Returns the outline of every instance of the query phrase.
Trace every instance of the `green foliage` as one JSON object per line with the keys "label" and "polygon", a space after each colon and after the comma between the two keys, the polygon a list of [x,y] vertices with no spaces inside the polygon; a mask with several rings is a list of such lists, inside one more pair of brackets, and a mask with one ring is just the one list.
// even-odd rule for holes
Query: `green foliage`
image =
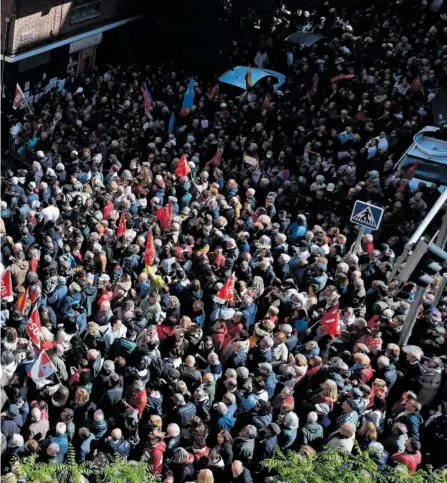
{"label": "green foliage", "polygon": [[276,457],[263,463],[265,467],[269,469],[274,478],[275,483],[343,483],[347,482],[352,483],[447,483],[447,475],[431,469],[427,470],[419,470],[414,473],[409,473],[405,467],[391,468],[379,473],[377,465],[370,457],[368,453],[357,448],[356,454],[336,451],[331,450],[313,455],[307,455],[289,451],[285,455],[279,451]]}
{"label": "green foliage", "polygon": [[102,468],[93,468],[91,462],[86,462],[80,464],[76,462],[75,451],[70,444],[65,463],[51,464],[37,462],[37,454],[23,459],[17,459],[13,464],[13,472],[16,476],[18,482],[25,483],[85,483],[90,475],[94,474],[98,483],[155,483],[155,479],[149,470],[149,466],[144,462],[128,462],[119,455],[109,464]]}
{"label": "green foliage", "polygon": [[140,461],[128,462],[121,457],[119,455],[111,465],[106,466],[104,469],[104,483],[120,483],[124,482],[129,483],[148,483],[155,482],[155,478],[149,473],[148,463]]}

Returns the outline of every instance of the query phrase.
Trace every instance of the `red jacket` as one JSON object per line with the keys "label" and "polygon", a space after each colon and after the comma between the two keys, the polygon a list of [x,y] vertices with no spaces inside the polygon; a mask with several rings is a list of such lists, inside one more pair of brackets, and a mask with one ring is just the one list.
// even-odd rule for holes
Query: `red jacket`
{"label": "red jacket", "polygon": [[418,466],[421,462],[422,457],[420,452],[418,450],[415,454],[407,453],[396,453],[391,456],[391,460],[399,463],[406,464],[410,471],[411,472],[415,472]]}
{"label": "red jacket", "polygon": [[138,412],[140,419],[147,405],[148,400],[146,391],[145,389],[130,395],[127,400],[128,404],[138,411]]}
{"label": "red jacket", "polygon": [[163,466],[163,456],[166,449],[166,445],[164,441],[160,441],[159,443],[152,447],[147,449],[150,454],[148,461],[148,463],[152,469],[153,475],[157,476],[161,475]]}
{"label": "red jacket", "polygon": [[374,372],[371,366],[369,364],[368,366],[361,369],[359,369],[355,370],[353,375],[356,380],[361,384],[366,384],[372,379]]}

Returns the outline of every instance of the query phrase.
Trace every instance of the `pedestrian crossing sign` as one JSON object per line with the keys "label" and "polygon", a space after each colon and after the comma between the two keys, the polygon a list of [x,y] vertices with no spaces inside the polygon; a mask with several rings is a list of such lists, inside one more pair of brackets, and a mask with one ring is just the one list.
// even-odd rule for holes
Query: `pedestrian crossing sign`
{"label": "pedestrian crossing sign", "polygon": [[353,211],[350,220],[354,223],[373,230],[377,230],[379,228],[384,209],[358,200],[355,203]]}

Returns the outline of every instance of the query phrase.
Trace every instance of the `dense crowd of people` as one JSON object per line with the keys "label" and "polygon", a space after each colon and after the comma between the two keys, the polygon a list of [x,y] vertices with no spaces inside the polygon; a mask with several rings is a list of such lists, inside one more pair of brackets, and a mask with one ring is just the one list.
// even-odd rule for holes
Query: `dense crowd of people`
{"label": "dense crowd of people", "polygon": [[[161,481],[213,483],[261,481],[268,474],[260,463],[276,454],[278,448],[312,454],[329,448],[352,452],[369,449],[379,467],[403,465],[411,472],[428,464],[441,468],[447,455],[446,308],[433,306],[435,285],[426,292],[409,348],[398,346],[400,332],[412,300],[399,295],[397,283],[389,275],[404,245],[440,194],[438,185],[423,182],[412,192],[404,174],[393,167],[418,130],[431,122],[431,102],[438,87],[445,85],[447,72],[447,22],[439,10],[443,2],[419,2],[380,3],[362,12],[339,12],[327,2],[310,12],[294,14],[288,32],[305,23],[329,38],[311,46],[284,44],[284,27],[263,35],[242,45],[236,41],[219,55],[235,65],[244,61],[285,72],[287,82],[275,93],[271,78],[242,95],[194,77],[194,105],[187,116],[178,115],[189,78],[173,65],[110,66],[101,73],[68,79],[62,92],[54,89],[36,104],[32,115],[21,109],[10,116],[11,124],[24,140],[33,140],[36,159],[29,168],[3,172],[1,211],[1,271],[10,270],[15,299],[1,303],[1,342],[2,472],[10,472],[14,458],[37,454],[40,462],[64,462],[71,442],[78,462],[89,461],[101,468],[117,453],[128,460],[144,460]],[[380,229],[363,237],[359,254],[350,251],[359,229],[349,221],[355,200],[370,202],[385,209]],[[334,338],[317,321],[335,306],[340,312],[340,331]],[[27,336],[27,323],[35,306],[40,316],[39,347]],[[56,372],[33,377],[40,350],[47,353]],[[235,285],[232,301],[215,297],[234,275]],[[156,210],[170,204],[172,222],[161,223]],[[149,89],[153,107],[146,114],[141,87]],[[147,237],[153,236],[155,254],[147,265]],[[176,175],[186,158],[188,174]],[[171,113],[176,113],[176,129],[169,129]]]}

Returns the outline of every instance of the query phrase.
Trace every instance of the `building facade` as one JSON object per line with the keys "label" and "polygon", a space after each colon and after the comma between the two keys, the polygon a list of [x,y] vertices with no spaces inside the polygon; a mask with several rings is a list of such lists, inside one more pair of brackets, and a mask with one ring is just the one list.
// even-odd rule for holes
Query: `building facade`
{"label": "building facade", "polygon": [[67,76],[90,72],[94,67],[98,50],[106,47],[112,35],[116,36],[118,29],[126,28],[140,19],[136,2],[132,0],[1,0],[1,45],[2,83],[9,91],[18,81],[23,90],[32,94],[40,92],[56,79],[60,80]]}

